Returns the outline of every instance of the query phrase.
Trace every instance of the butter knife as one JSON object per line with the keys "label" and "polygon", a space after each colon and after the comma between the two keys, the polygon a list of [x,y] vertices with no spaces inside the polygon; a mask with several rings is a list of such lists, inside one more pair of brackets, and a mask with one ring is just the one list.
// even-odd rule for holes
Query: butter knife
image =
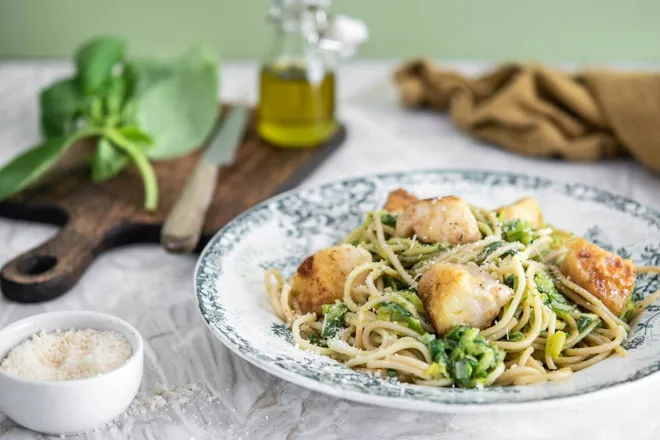
{"label": "butter knife", "polygon": [[173,206],[166,219],[161,232],[161,244],[168,253],[184,253],[191,252],[197,247],[205,220],[207,211],[215,191],[220,166],[232,163],[236,152],[241,143],[245,133],[248,119],[248,109],[246,105],[240,105],[233,108],[225,118],[206,151],[186,182],[179,197]]}

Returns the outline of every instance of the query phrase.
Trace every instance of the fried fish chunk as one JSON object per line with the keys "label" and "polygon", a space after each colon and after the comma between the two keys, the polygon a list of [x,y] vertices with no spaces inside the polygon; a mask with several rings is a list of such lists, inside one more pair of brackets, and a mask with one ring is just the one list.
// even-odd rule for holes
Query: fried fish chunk
{"label": "fried fish chunk", "polygon": [[456,326],[463,325],[484,329],[490,326],[499,313],[501,309],[511,298],[514,290],[500,283],[488,274],[476,267],[441,262],[433,265],[424,273],[419,283],[419,294],[424,303],[426,311],[435,329],[439,334],[443,334]]}
{"label": "fried fish chunk", "polygon": [[412,204],[417,202],[419,199],[414,195],[408,192],[401,188],[391,191],[389,194],[383,209],[389,212],[398,212],[402,211]]}
{"label": "fried fish chunk", "polygon": [[560,271],[566,276],[599,299],[617,316],[621,313],[632,294],[634,287],[636,275],[636,270],[632,261],[605,250],[594,244],[588,242],[583,238],[577,238],[570,246],[570,250],[560,267]]}
{"label": "fried fish chunk", "polygon": [[512,204],[501,207],[496,210],[502,220],[506,222],[516,219],[524,220],[532,224],[536,228],[543,226],[543,215],[538,201],[531,197],[526,197],[517,201]]}
{"label": "fried fish chunk", "polygon": [[481,237],[477,222],[467,202],[460,198],[453,196],[447,196],[439,199],[427,199],[419,201],[407,207],[398,217],[396,227],[396,235],[402,237],[411,237],[415,234],[419,241],[426,243],[447,242],[454,244],[463,244],[478,241]]}
{"label": "fried fish chunk", "polygon": [[292,295],[303,313],[310,313],[314,312],[318,315],[322,315],[322,305],[331,304],[343,298],[344,290],[344,285],[348,276],[353,269],[361,265],[372,261],[372,255],[365,249],[348,244],[343,244],[322,250],[306,258],[298,268],[291,280]]}

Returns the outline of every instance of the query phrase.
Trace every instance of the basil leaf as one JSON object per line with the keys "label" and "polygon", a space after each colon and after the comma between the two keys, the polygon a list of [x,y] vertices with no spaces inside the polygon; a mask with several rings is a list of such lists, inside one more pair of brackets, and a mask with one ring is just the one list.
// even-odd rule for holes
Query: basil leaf
{"label": "basil leaf", "polygon": [[390,213],[386,213],[381,215],[381,223],[388,226],[392,227],[396,227],[397,217],[397,216]]}
{"label": "basil leaf", "polygon": [[140,129],[139,127],[131,125],[119,127],[118,131],[127,139],[137,144],[149,145],[153,143],[153,140],[151,136]]}
{"label": "basil leaf", "polygon": [[[184,58],[175,72],[148,88],[140,97],[136,115],[137,125],[154,138],[154,146],[147,152],[150,158],[161,159],[183,155],[201,147],[216,122],[218,108],[217,99],[218,87],[217,60],[208,60],[194,52]],[[208,62],[201,62],[202,58]]]}
{"label": "basil leaf", "polygon": [[42,90],[40,94],[41,122],[42,131],[46,137],[53,137],[70,135],[76,130],[76,120],[85,102],[85,98],[74,79],[66,79],[57,82]]}
{"label": "basil leaf", "polygon": [[592,322],[593,320],[588,316],[582,315],[578,318],[577,323],[577,328],[579,332],[581,332],[589,326]]}
{"label": "basil leaf", "polygon": [[98,126],[104,126],[104,116],[103,101],[98,96],[93,96],[90,101],[90,105],[88,111],[88,115],[92,123]]}
{"label": "basil leaf", "polygon": [[94,182],[102,182],[111,179],[121,172],[128,163],[129,159],[122,151],[118,149],[106,138],[100,138],[94,155],[92,159],[91,170],[91,177]]}
{"label": "basil leaf", "polygon": [[16,157],[0,170],[0,201],[19,193],[37,181],[40,176],[45,173],[70,146],[79,139],[73,135],[72,137],[59,137],[48,139],[42,143]]}
{"label": "basil leaf", "polygon": [[115,37],[102,37],[90,41],[79,48],[75,55],[75,62],[78,72],[78,79],[83,91],[87,95],[91,95],[95,93],[111,78],[113,69],[116,64],[123,60],[126,50],[126,46],[124,41]]}
{"label": "basil leaf", "polygon": [[128,99],[125,103],[121,111],[120,115],[120,119],[123,123],[130,124],[135,124],[137,120],[138,103],[137,100],[132,99]]}
{"label": "basil leaf", "polygon": [[105,108],[107,111],[108,115],[119,116],[120,114],[128,93],[128,86],[125,80],[119,76],[112,76],[107,84],[107,87],[105,91]]}
{"label": "basil leaf", "polygon": [[515,249],[511,249],[501,254],[498,258],[503,259],[507,257],[508,256],[512,256],[517,254],[520,252],[519,250],[514,248]]}
{"label": "basil leaf", "polygon": [[151,60],[132,60],[125,65],[123,75],[130,91],[130,96],[138,100],[142,96],[153,86],[161,81],[171,77],[178,69],[178,64],[161,61]]}

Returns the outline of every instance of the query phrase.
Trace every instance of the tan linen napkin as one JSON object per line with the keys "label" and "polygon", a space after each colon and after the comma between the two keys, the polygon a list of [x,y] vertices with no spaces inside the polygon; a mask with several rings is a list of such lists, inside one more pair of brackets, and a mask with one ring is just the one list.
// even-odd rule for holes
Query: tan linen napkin
{"label": "tan linen napkin", "polygon": [[400,91],[402,103],[410,108],[425,107],[448,112],[457,126],[478,138],[493,142],[520,153],[535,156],[558,156],[572,160],[592,160],[630,153],[656,171],[660,171],[660,74],[601,71],[587,71],[571,74],[536,64],[514,64],[504,65],[481,77],[469,78],[457,73],[441,69],[426,59],[411,60],[396,70],[394,77]]}

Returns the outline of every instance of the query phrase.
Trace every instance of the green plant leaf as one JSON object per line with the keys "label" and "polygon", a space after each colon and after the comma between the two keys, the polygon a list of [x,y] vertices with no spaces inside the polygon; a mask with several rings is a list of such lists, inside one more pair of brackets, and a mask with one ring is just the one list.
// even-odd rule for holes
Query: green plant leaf
{"label": "green plant leaf", "polygon": [[183,155],[200,147],[214,126],[217,116],[218,64],[211,51],[202,48],[193,49],[167,71],[159,64],[150,65],[144,63],[134,69],[138,76],[137,83],[144,84],[137,87],[139,100],[136,117],[137,125],[154,138],[154,146],[149,151],[149,157],[153,159],[161,159]]}
{"label": "green plant leaf", "polygon": [[48,139],[42,143],[16,157],[0,170],[0,201],[17,194],[27,188],[52,166],[64,151],[81,137],[76,136],[70,137],[59,137]]}
{"label": "green plant leaf", "polygon": [[208,45],[198,45],[191,48],[181,59],[178,63],[178,68],[189,69],[213,69],[217,70],[219,63],[216,52]]}
{"label": "green plant leaf", "polygon": [[111,179],[121,172],[128,163],[129,159],[122,151],[118,149],[107,139],[103,137],[99,139],[97,147],[91,163],[91,174],[93,182],[102,182]]}
{"label": "green plant leaf", "polygon": [[150,158],[159,159],[183,155],[200,147],[214,126],[217,115],[217,77],[215,73],[208,70],[185,71],[159,83],[148,91],[141,100],[138,110],[138,125],[153,136],[155,145],[149,152]]}
{"label": "green plant leaf", "polygon": [[137,144],[144,145],[151,145],[153,142],[153,138],[148,134],[143,131],[138,127],[133,125],[126,125],[128,126],[123,126],[118,129],[121,134],[126,138],[131,141]]}
{"label": "green plant leaf", "polygon": [[124,67],[123,75],[130,91],[130,97],[137,100],[152,87],[161,81],[169,78],[179,70],[179,63],[175,62],[167,62],[160,60],[138,60],[128,61]]}
{"label": "green plant leaf", "polygon": [[145,153],[138,146],[127,139],[117,129],[111,128],[104,129],[103,135],[109,139],[115,146],[123,151],[135,164],[140,174],[143,181],[144,191],[144,203],[145,209],[152,211],[157,209],[159,195],[157,178],[154,170]]}
{"label": "green plant leaf", "polygon": [[113,68],[116,64],[124,59],[126,48],[126,44],[122,39],[115,37],[101,37],[90,41],[86,43],[78,49],[75,55],[75,62],[78,72],[78,76],[82,89],[86,95],[91,95],[97,92],[112,75]]}
{"label": "green plant leaf", "polygon": [[42,90],[40,94],[41,125],[43,133],[47,137],[53,137],[69,135],[75,131],[76,119],[84,105],[85,99],[75,79],[68,78],[57,82]]}
{"label": "green plant leaf", "polygon": [[120,118],[121,122],[128,124],[135,124],[137,120],[137,114],[138,106],[137,100],[133,99],[128,99],[124,105],[121,111]]}
{"label": "green plant leaf", "polygon": [[128,89],[125,79],[121,76],[111,76],[107,83],[104,98],[105,108],[108,115],[116,116],[120,115],[122,108],[127,97]]}
{"label": "green plant leaf", "polygon": [[98,96],[92,96],[91,98],[89,110],[89,117],[92,123],[99,126],[103,126],[104,120],[103,101]]}

